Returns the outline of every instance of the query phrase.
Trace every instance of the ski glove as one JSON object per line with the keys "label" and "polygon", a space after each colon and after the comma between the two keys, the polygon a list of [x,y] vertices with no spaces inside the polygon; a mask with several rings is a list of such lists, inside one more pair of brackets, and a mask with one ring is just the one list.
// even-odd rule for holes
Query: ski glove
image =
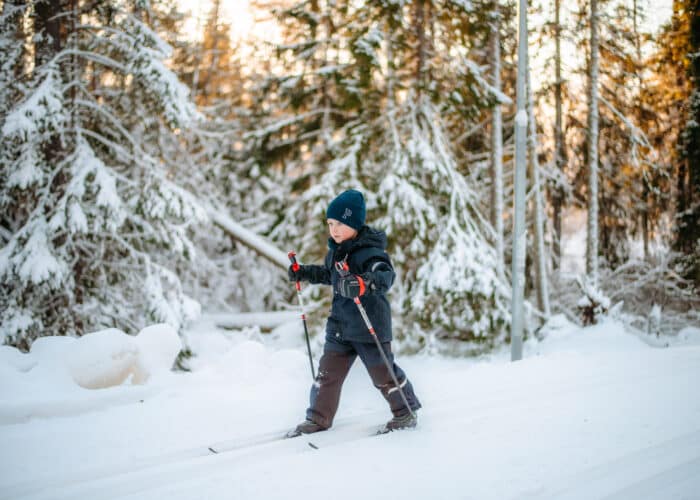
{"label": "ski glove", "polygon": [[289,281],[293,282],[300,281],[309,281],[309,274],[308,270],[306,266],[300,265],[297,271],[294,271],[291,264],[288,269],[288,275]]}
{"label": "ski glove", "polygon": [[367,282],[360,276],[356,275],[348,275],[348,276],[339,278],[336,287],[339,294],[347,298],[353,298],[364,295],[369,287]]}

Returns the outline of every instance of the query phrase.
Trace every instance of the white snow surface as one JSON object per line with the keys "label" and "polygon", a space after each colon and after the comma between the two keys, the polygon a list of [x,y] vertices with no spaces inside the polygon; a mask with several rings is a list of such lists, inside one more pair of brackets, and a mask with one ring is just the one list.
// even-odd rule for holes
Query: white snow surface
{"label": "white snow surface", "polygon": [[[138,400],[162,385],[168,385],[168,379],[173,376],[170,370],[182,346],[180,338],[170,325],[158,324],[145,328],[135,336],[130,336],[117,329],[107,329],[76,338],[60,336],[48,336],[37,339],[33,344],[30,352],[26,354],[7,346],[0,348],[0,429],[7,425],[25,422],[38,417],[50,418],[62,415],[80,414],[86,411],[98,411],[117,402]],[[127,386],[141,386],[131,389]]]}
{"label": "white snow surface", "polygon": [[[356,362],[345,384],[335,426],[328,432],[286,440],[275,439],[302,419],[308,400],[310,373],[300,321],[282,324],[267,334],[252,326],[238,331],[220,330],[206,317],[186,334],[188,344],[196,354],[190,372],[166,372],[173,350],[172,336],[158,325],[126,341],[118,331],[97,332],[90,341],[52,337],[39,341],[28,355],[3,346],[0,359],[0,499],[321,499],[700,499],[700,405],[696,385],[700,375],[700,329],[685,329],[671,347],[655,349],[611,320],[583,330],[558,317],[549,323],[544,341],[527,341],[524,360],[511,364],[507,349],[479,359],[398,356],[398,363],[407,371],[423,404],[417,429],[376,436],[370,434],[391,415],[360,363]],[[107,371],[132,356],[140,359],[149,352],[148,364],[159,375],[137,384],[132,378],[110,387],[90,391],[76,385],[70,367],[80,360],[85,364],[77,373],[90,373],[94,359]]]}

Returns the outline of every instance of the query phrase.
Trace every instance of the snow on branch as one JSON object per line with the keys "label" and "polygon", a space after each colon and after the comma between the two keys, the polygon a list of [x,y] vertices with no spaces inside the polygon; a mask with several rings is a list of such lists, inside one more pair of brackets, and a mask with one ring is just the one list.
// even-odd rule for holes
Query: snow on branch
{"label": "snow on branch", "polygon": [[508,105],[512,104],[512,99],[498,89],[492,86],[483,75],[483,71],[479,65],[473,61],[463,56],[462,60],[463,66],[467,73],[473,77],[478,85],[489,94],[495,97],[499,104]]}
{"label": "snow on branch", "polygon": [[220,210],[209,207],[207,211],[214,223],[238,241],[250,248],[273,263],[281,267],[286,270],[289,265],[289,260],[287,254],[276,247],[265,238],[242,226]]}
{"label": "snow on branch", "polygon": [[579,277],[577,282],[584,296],[578,302],[577,307],[582,316],[583,326],[590,325],[598,323],[601,317],[607,313],[610,308],[611,301],[604,293],[587,280],[583,280]]}
{"label": "snow on branch", "polygon": [[632,140],[635,144],[639,144],[645,147],[652,148],[651,144],[642,130],[634,124],[633,124],[631,120],[625,116],[619,111],[603,96],[599,96],[599,98],[610,110],[613,114],[619,118],[630,131],[632,135]]}
{"label": "snow on branch", "polygon": [[30,137],[35,136],[46,130],[58,131],[62,129],[68,120],[68,115],[64,108],[61,79],[58,68],[51,65],[48,65],[38,72],[40,82],[35,90],[31,93],[27,99],[8,114],[2,128],[2,135],[8,137],[19,137],[25,141]]}

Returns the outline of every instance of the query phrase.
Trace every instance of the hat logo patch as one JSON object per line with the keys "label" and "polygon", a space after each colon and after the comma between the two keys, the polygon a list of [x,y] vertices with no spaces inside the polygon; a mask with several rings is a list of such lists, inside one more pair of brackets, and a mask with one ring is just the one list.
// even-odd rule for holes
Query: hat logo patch
{"label": "hat logo patch", "polygon": [[343,219],[347,219],[347,218],[352,216],[352,210],[348,208],[346,208],[344,213],[342,217]]}

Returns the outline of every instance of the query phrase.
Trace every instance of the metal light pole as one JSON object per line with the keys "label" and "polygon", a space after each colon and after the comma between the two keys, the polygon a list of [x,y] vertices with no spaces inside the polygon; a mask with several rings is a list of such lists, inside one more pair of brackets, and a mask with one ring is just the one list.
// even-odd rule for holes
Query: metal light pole
{"label": "metal light pole", "polygon": [[522,359],[522,348],[524,313],[524,291],[526,240],[525,210],[527,135],[528,117],[526,109],[526,80],[528,49],[527,30],[527,0],[519,0],[517,92],[516,96],[517,112],[515,122],[515,170],[512,265],[512,314],[511,337],[511,360],[516,361]]}

